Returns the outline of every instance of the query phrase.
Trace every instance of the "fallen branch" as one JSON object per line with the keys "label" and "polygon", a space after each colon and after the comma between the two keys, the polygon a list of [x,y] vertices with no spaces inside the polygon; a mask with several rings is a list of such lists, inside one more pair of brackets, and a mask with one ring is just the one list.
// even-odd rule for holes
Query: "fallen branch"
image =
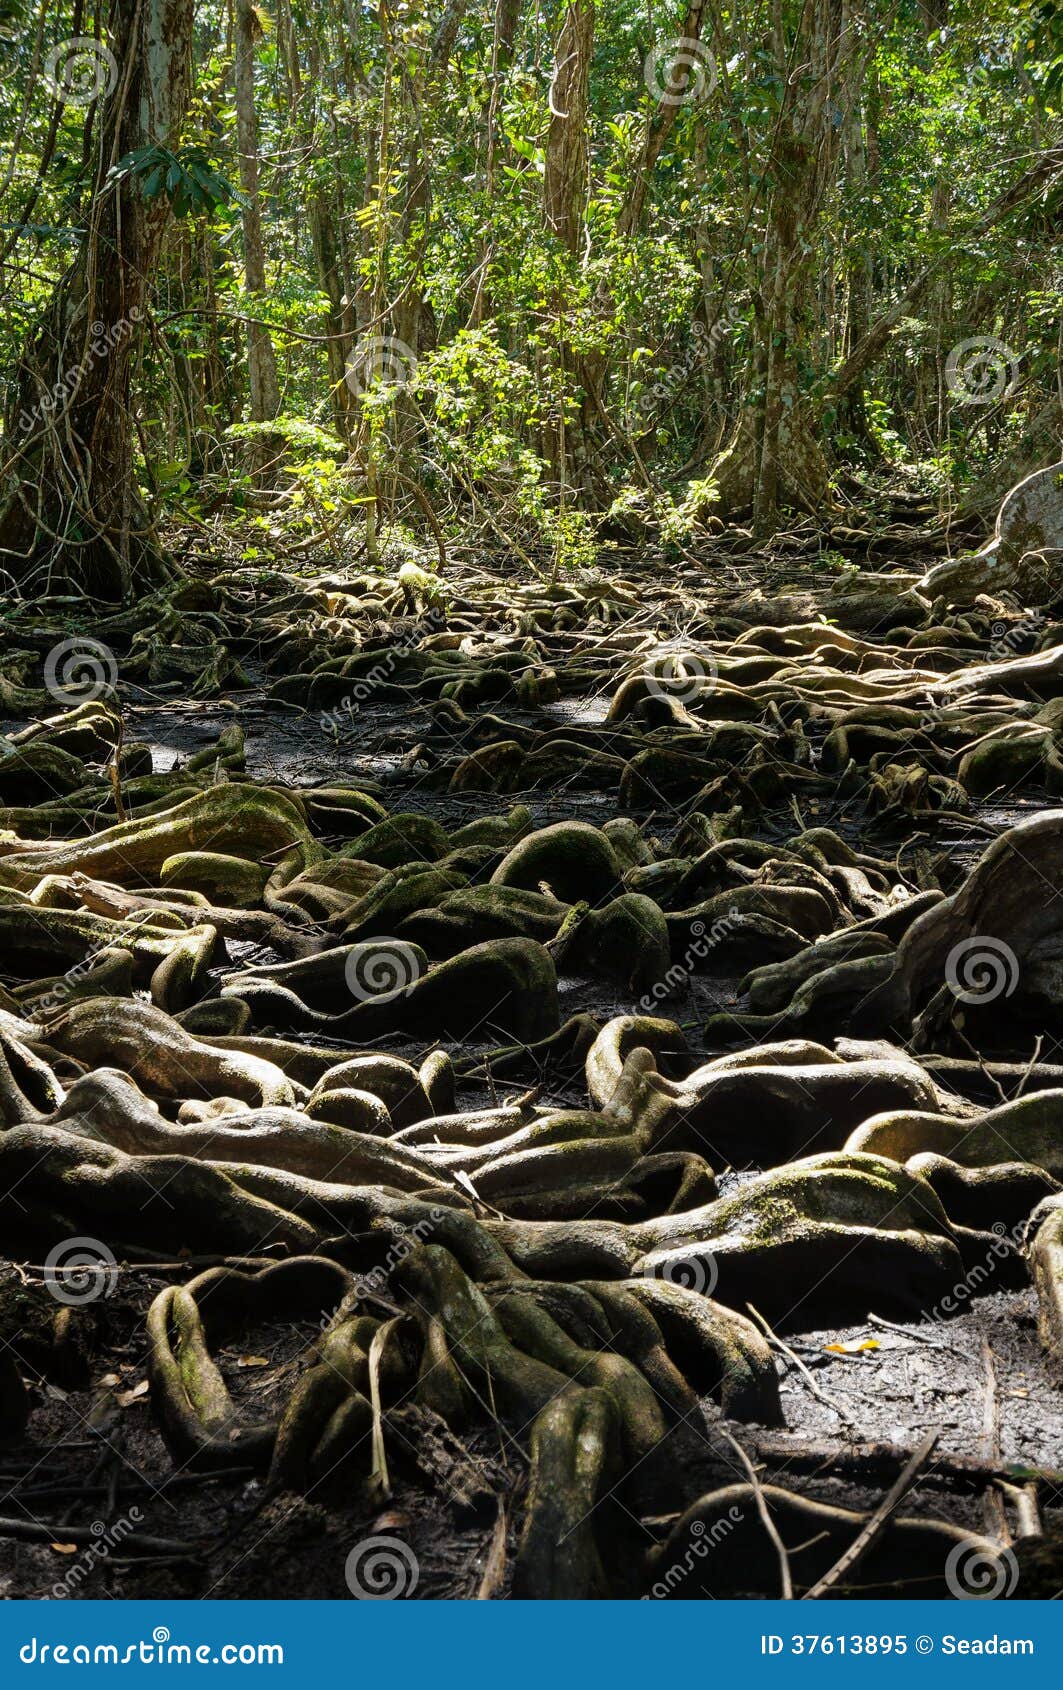
{"label": "fallen branch", "polygon": [[[864,1445],[819,1443],[790,1444],[779,1438],[760,1436],[753,1439],[750,1446],[757,1458],[770,1467],[785,1467],[791,1474],[817,1476],[825,1473],[857,1483],[876,1483],[901,1470],[912,1457],[913,1450],[884,1442]],[[981,1458],[945,1452],[938,1455],[924,1482],[935,1482],[977,1493],[1002,1480],[1017,1486],[1036,1481],[1063,1492],[1063,1469],[1030,1467],[1016,1462],[996,1465]]]}
{"label": "fallen branch", "polygon": [[841,1581],[869,1551],[881,1535],[900,1503],[922,1473],[938,1440],[939,1432],[932,1432],[910,1459],[888,1493],[870,1516],[853,1542],[835,1563],[805,1594],[804,1600],[819,1599]]}

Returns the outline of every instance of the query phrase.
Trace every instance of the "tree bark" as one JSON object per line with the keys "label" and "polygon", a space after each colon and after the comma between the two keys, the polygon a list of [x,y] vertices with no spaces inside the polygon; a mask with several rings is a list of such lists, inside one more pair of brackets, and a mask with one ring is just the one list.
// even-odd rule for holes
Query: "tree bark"
{"label": "tree bark", "polygon": [[[258,129],[254,89],[255,42],[259,28],[251,0],[235,0],[235,87],[240,178],[244,201],[242,212],[246,290],[251,318],[255,318],[266,288],[265,256],[262,232],[259,181]],[[277,416],[281,406],[274,350],[268,329],[258,320],[248,323],[248,362],[252,421],[265,421]]]}
{"label": "tree bark", "polygon": [[588,82],[594,30],[594,0],[571,0],[556,45],[550,95],[551,120],[546,147],[543,197],[544,219],[547,227],[572,254],[578,251],[583,235],[588,163]]}
{"label": "tree bark", "polygon": [[[588,88],[594,36],[595,14],[593,0],[570,0],[556,43],[550,93],[551,120],[546,143],[543,191],[543,223],[573,258],[577,255],[584,240],[588,166]],[[565,503],[569,480],[582,481],[585,458],[581,421],[577,416],[567,428],[562,394],[559,413],[544,427],[544,447],[561,504]],[[564,325],[565,287],[560,276],[555,301],[560,386],[567,390],[568,378],[576,373],[576,362],[566,338]],[[579,466],[575,475],[570,477],[569,458]]]}
{"label": "tree bark", "polygon": [[857,42],[845,0],[805,0],[793,38],[788,38],[781,5],[775,4],[772,32],[775,71],[784,93],[764,174],[768,183],[758,325],[765,351],[762,381],[750,382],[731,443],[714,465],[723,510],[732,514],[751,509],[758,538],[774,532],[783,506],[817,514],[828,498],[828,471],[804,377],[814,358],[807,300],[816,227],[835,176],[840,126],[856,101],[869,56],[868,47]]}

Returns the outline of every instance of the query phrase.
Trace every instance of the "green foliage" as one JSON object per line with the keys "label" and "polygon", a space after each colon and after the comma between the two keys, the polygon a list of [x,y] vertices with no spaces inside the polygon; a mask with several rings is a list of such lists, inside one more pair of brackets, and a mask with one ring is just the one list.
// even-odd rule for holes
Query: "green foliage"
{"label": "green foliage", "polygon": [[[774,36],[732,0],[710,11],[716,86],[670,112],[654,98],[645,55],[681,30],[681,13],[618,0],[598,5],[578,187],[580,237],[570,253],[545,224],[544,183],[558,119],[549,98],[560,5],[519,9],[511,49],[500,40],[494,0],[473,0],[460,11],[305,4],[260,20],[254,72],[261,222],[268,284],[249,310],[243,261],[241,169],[228,7],[206,0],[195,8],[194,96],[179,146],[144,145],[117,160],[102,191],[119,186],[173,212],[136,357],[136,417],[145,481],[181,509],[210,509],[226,498],[266,535],[286,524],[361,545],[370,514],[381,546],[401,531],[437,546],[424,503],[447,540],[470,534],[580,569],[593,557],[596,511],[657,531],[673,555],[703,540],[716,510],[715,460],[741,420],[761,405],[769,351],[789,363],[785,403],[810,410],[831,456],[955,493],[1003,457],[1042,452],[1056,390],[1063,274],[1058,237],[1063,188],[1057,173],[1010,218],[978,224],[1057,130],[1063,99],[1063,13],[1051,0],[952,0],[943,26],[929,28],[924,7],[871,0],[854,16],[853,55],[828,88],[824,124],[807,139],[795,129],[795,107],[816,97],[814,6],[780,0]],[[59,279],[70,270],[91,217],[102,101],[62,104],[34,66],[29,10],[14,2],[0,33],[0,133],[12,166],[0,196],[0,241],[9,246],[0,358],[11,369]],[[1014,352],[1022,379],[987,406],[958,404],[945,383],[950,349],[985,334]],[[249,317],[272,334],[284,416],[249,425]],[[861,377],[858,406],[835,403],[830,380],[864,332],[901,301],[901,318]],[[343,366],[373,336],[405,344],[401,378],[344,385]],[[785,326],[768,345],[771,291],[790,216]],[[251,458],[271,464],[277,499],[265,517]],[[49,42],[77,35],[71,0],[58,0]],[[925,271],[931,280],[909,305],[904,292]],[[664,137],[647,170],[643,153],[653,136]]]}
{"label": "green foliage", "polygon": [[108,174],[108,184],[131,179],[139,184],[143,198],[149,201],[165,194],[175,217],[212,216],[230,205],[241,203],[241,197],[221,173],[200,149],[189,148],[179,155],[158,144],[131,151],[118,161]]}

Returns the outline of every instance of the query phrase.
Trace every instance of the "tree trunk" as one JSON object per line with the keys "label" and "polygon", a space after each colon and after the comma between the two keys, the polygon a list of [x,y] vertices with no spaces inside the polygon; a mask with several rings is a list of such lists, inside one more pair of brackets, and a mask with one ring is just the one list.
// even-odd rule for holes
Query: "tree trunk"
{"label": "tree trunk", "polygon": [[857,44],[845,0],[805,0],[795,36],[788,41],[780,4],[774,7],[772,42],[776,72],[784,92],[765,175],[768,184],[758,326],[766,350],[762,381],[750,380],[732,441],[714,466],[723,510],[733,514],[751,509],[758,538],[775,530],[783,506],[818,514],[828,498],[828,468],[803,375],[814,363],[813,329],[807,304],[815,230],[834,179],[840,127],[858,97],[868,49]]}
{"label": "tree trunk", "polygon": [[543,195],[544,220],[548,229],[555,234],[570,253],[577,253],[582,239],[587,185],[588,153],[588,82],[593,43],[594,21],[594,0],[571,0],[556,45],[550,95],[551,120],[546,147]]}
{"label": "tree trunk", "polygon": [[62,583],[107,598],[120,598],[137,583],[166,571],[135,482],[130,388],[131,354],[136,324],[142,318],[170,211],[165,192],[147,201],[135,173],[107,182],[108,171],[124,154],[154,145],[176,148],[190,94],[193,0],[113,0],[107,36],[119,71],[99,111],[93,183],[81,248],[27,340],[11,382],[4,437],[10,444],[0,491],[0,566],[21,591]]}
{"label": "tree trunk", "polygon": [[[578,253],[584,239],[588,165],[588,85],[593,46],[595,16],[593,0],[570,0],[556,43],[550,93],[551,120],[546,143],[543,191],[543,217],[545,225],[572,257]],[[562,506],[567,498],[570,456],[579,467],[572,480],[581,481],[585,456],[580,418],[567,427],[564,406],[569,380],[576,372],[576,361],[565,336],[565,285],[560,276],[554,304],[561,408],[544,428],[544,447]]]}
{"label": "tree trunk", "polygon": [[309,225],[319,284],[328,301],[326,317],[330,404],[335,428],[342,441],[349,440],[351,432],[351,396],[346,380],[347,362],[352,346],[346,327],[345,293],[335,221],[329,197],[322,191],[314,193],[309,206]]}
{"label": "tree trunk", "polygon": [[[259,183],[258,131],[254,91],[255,44],[260,27],[250,0],[235,0],[235,86],[240,178],[244,201],[242,212],[246,292],[251,316],[256,317],[266,286]],[[273,345],[267,328],[257,320],[248,324],[248,361],[252,421],[265,421],[277,416],[281,405]]]}

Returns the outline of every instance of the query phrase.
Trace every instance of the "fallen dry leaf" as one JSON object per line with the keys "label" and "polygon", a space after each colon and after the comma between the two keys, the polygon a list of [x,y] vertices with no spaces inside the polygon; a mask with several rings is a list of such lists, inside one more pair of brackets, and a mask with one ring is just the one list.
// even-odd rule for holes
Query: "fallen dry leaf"
{"label": "fallen dry leaf", "polygon": [[130,1405],[146,1396],[150,1388],[148,1380],[144,1379],[129,1391],[117,1393],[116,1400],[122,1408]]}

